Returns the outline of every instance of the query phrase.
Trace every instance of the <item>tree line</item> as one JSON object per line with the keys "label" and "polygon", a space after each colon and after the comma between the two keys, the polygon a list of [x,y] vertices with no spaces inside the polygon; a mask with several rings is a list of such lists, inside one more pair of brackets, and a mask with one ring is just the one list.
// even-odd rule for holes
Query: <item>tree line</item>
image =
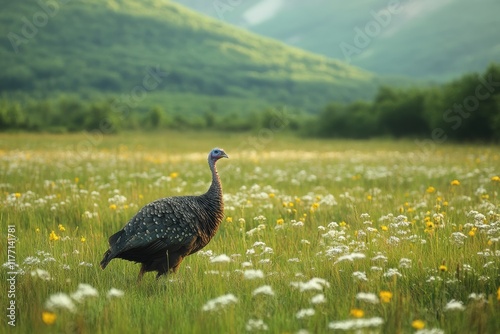
{"label": "tree line", "polygon": [[323,137],[354,138],[392,137],[431,138],[437,142],[449,139],[458,140],[477,140],[488,141],[500,139],[500,66],[493,64],[482,74],[477,73],[465,75],[460,78],[443,85],[423,88],[408,88],[400,89],[392,87],[381,87],[372,102],[365,102],[361,101],[348,104],[330,103],[310,124],[307,134]]}
{"label": "tree line", "polygon": [[[437,142],[449,139],[458,140],[475,140],[490,141],[500,139],[500,65],[493,64],[488,67],[484,73],[472,73],[442,85],[408,88],[380,87],[373,101],[360,101],[344,104],[333,102],[324,107],[319,113],[313,115],[297,109],[286,107],[286,128],[290,131],[309,136],[336,138],[350,138],[361,139],[379,137],[408,138],[431,138]],[[124,113],[117,109],[113,99],[108,98],[86,101],[80,97],[65,95],[56,100],[30,99],[24,96],[0,96],[0,131],[22,131],[69,132],[100,130],[105,133],[114,133],[124,130],[181,129],[207,129],[225,131],[251,131],[268,127],[275,114],[283,112],[282,108],[269,108],[248,113],[207,111],[197,114],[190,114],[170,112],[158,106],[146,110]]]}

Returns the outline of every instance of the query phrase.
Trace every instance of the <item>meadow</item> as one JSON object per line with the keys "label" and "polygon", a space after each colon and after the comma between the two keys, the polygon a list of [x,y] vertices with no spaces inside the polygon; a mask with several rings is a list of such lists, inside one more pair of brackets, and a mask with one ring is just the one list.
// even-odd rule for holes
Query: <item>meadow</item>
{"label": "meadow", "polygon": [[[145,134],[127,133],[104,137],[94,134],[50,135],[36,134],[0,134],[0,149],[1,278],[2,332],[8,330],[26,333],[230,333],[256,332],[287,333],[500,333],[500,151],[498,146],[442,144],[423,150],[413,141],[360,141],[303,139],[265,130],[257,135],[165,132]],[[116,259],[103,271],[98,267],[110,235],[122,227],[144,204],[161,197],[205,193],[211,178],[206,160],[210,148],[222,146],[230,157],[217,163],[225,197],[225,218],[216,236],[205,249],[185,259],[178,272],[156,281],[154,273],[146,274],[141,284],[135,283],[140,265]],[[7,309],[14,303],[14,313]]]}

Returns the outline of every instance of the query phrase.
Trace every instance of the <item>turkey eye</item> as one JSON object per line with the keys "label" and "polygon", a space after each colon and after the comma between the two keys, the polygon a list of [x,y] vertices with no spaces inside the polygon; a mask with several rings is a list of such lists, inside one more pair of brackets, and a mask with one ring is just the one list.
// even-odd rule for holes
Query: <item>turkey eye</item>
{"label": "turkey eye", "polygon": [[219,154],[221,152],[219,150],[215,150],[214,152],[215,154]]}

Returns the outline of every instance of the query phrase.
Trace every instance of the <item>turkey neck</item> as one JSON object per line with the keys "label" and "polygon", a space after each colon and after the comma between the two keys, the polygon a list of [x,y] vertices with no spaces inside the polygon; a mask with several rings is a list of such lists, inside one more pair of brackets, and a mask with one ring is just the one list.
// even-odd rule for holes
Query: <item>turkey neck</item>
{"label": "turkey neck", "polygon": [[222,188],[219,176],[215,165],[217,161],[209,160],[209,165],[212,175],[212,181],[211,185],[206,194],[207,196],[208,194],[211,199],[213,199],[217,198],[220,202],[222,205]]}
{"label": "turkey neck", "polygon": [[221,184],[215,165],[215,161],[209,160],[209,166],[212,173],[212,182],[210,187],[207,192],[199,197],[200,202],[205,209],[208,219],[204,223],[202,227],[210,238],[215,234],[223,217],[223,201],[222,188]]}

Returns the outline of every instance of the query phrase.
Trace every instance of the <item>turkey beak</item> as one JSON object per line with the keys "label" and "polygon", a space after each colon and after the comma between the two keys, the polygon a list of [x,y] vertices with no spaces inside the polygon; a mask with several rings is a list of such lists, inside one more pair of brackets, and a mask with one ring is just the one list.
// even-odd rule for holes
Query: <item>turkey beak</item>
{"label": "turkey beak", "polygon": [[227,154],[224,152],[222,153],[222,157],[227,158],[229,158]]}

